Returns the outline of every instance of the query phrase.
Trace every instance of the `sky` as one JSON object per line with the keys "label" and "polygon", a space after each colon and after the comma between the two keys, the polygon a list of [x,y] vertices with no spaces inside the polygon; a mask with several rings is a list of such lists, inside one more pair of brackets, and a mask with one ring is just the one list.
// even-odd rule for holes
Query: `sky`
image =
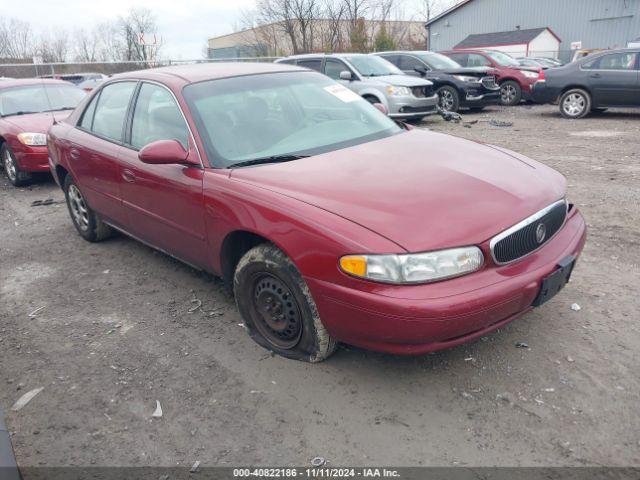
{"label": "sky", "polygon": [[[208,38],[229,33],[242,17],[242,11],[255,8],[255,0],[63,0],[29,0],[29,8],[24,8],[24,3],[16,0],[0,0],[0,18],[13,17],[30,22],[36,31],[47,29],[54,30],[61,27],[71,30],[85,26],[90,28],[94,24],[126,14],[132,6],[149,8],[155,13],[160,33],[163,38],[162,57],[179,60],[202,58],[202,52]],[[420,0],[398,0],[402,5],[402,9],[406,17],[414,15],[419,10]]]}

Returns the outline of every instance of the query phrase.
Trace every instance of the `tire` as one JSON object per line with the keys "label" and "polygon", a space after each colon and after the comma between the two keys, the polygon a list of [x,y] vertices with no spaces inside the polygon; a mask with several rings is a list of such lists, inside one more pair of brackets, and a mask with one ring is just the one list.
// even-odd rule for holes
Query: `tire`
{"label": "tire", "polygon": [[300,273],[292,262],[280,249],[269,243],[265,243],[252,248],[242,257],[237,266],[234,277],[234,292],[237,306],[249,334],[254,341],[263,347],[284,357],[314,363],[324,360],[335,351],[336,343],[329,335],[321,321],[314,301]]}
{"label": "tire", "polygon": [[571,89],[562,94],[559,101],[559,110],[563,117],[569,119],[579,119],[585,117],[591,110],[591,98],[589,93],[583,89],[575,88],[576,89]]}
{"label": "tire", "polygon": [[83,196],[71,175],[66,175],[64,183],[64,189],[66,201],[71,219],[76,229],[82,238],[90,242],[96,242],[101,241],[112,235],[112,229],[100,219],[96,213],[88,206]]}
{"label": "tire", "polygon": [[29,184],[33,176],[28,172],[20,170],[16,159],[10,147],[5,142],[0,149],[0,157],[2,161],[2,166],[9,181],[16,187],[20,187]]}
{"label": "tire", "polygon": [[452,87],[448,86],[444,86],[439,88],[436,92],[438,95],[438,104],[444,111],[458,112],[459,108],[459,95],[456,89]]}
{"label": "tire", "polygon": [[520,85],[515,81],[511,80],[507,80],[500,85],[500,104],[507,106],[511,106],[518,105],[522,98],[522,90]]}

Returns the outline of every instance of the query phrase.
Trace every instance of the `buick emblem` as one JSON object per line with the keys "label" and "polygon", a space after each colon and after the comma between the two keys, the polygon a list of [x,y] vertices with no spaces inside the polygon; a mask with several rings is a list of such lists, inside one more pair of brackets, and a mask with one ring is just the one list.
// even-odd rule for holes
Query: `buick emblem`
{"label": "buick emblem", "polygon": [[545,224],[541,223],[539,223],[535,231],[537,244],[541,244],[545,239],[546,235],[546,228]]}

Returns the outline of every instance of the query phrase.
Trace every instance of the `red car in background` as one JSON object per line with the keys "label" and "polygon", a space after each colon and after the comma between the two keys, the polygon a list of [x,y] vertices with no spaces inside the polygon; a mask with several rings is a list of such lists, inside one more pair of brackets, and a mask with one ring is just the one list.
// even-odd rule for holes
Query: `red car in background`
{"label": "red car in background", "polygon": [[533,86],[539,79],[543,79],[544,75],[540,69],[521,66],[518,61],[506,53],[494,50],[455,49],[457,50],[438,52],[451,58],[464,67],[492,67],[497,70],[497,79],[501,88],[500,92],[501,104],[510,106],[517,105],[523,100],[531,100]]}
{"label": "red car in background", "polygon": [[250,63],[181,65],[118,75],[98,87],[70,116],[49,129],[49,150],[52,174],[65,192],[71,219],[83,239],[93,242],[107,238],[114,228],[224,279],[232,289],[248,332],[257,343],[285,357],[314,362],[328,357],[338,341],[391,353],[418,354],[450,347],[487,334],[550,299],[565,285],[585,241],[586,225],[577,208],[567,202],[565,177],[547,166],[502,148],[397,124],[364,99],[316,71],[284,64]]}
{"label": "red car in background", "polygon": [[33,172],[48,172],[49,168],[46,141],[46,133],[52,124],[67,117],[70,113],[85,96],[85,92],[65,81],[42,79],[14,79],[0,82],[0,154],[1,164],[7,177],[14,186],[20,186],[29,182]]}

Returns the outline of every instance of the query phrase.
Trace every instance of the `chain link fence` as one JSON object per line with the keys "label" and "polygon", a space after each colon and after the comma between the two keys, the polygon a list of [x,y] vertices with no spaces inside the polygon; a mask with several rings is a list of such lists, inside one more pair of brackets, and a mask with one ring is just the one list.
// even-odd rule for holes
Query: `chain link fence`
{"label": "chain link fence", "polygon": [[166,60],[149,62],[141,61],[99,62],[74,62],[34,64],[30,63],[10,63],[0,64],[0,77],[13,78],[35,78],[39,77],[52,78],[59,78],[65,75],[75,75],[89,73],[103,74],[109,76],[120,73],[174,65],[228,62],[272,62],[280,57],[247,57],[243,58],[221,59],[177,60]]}

